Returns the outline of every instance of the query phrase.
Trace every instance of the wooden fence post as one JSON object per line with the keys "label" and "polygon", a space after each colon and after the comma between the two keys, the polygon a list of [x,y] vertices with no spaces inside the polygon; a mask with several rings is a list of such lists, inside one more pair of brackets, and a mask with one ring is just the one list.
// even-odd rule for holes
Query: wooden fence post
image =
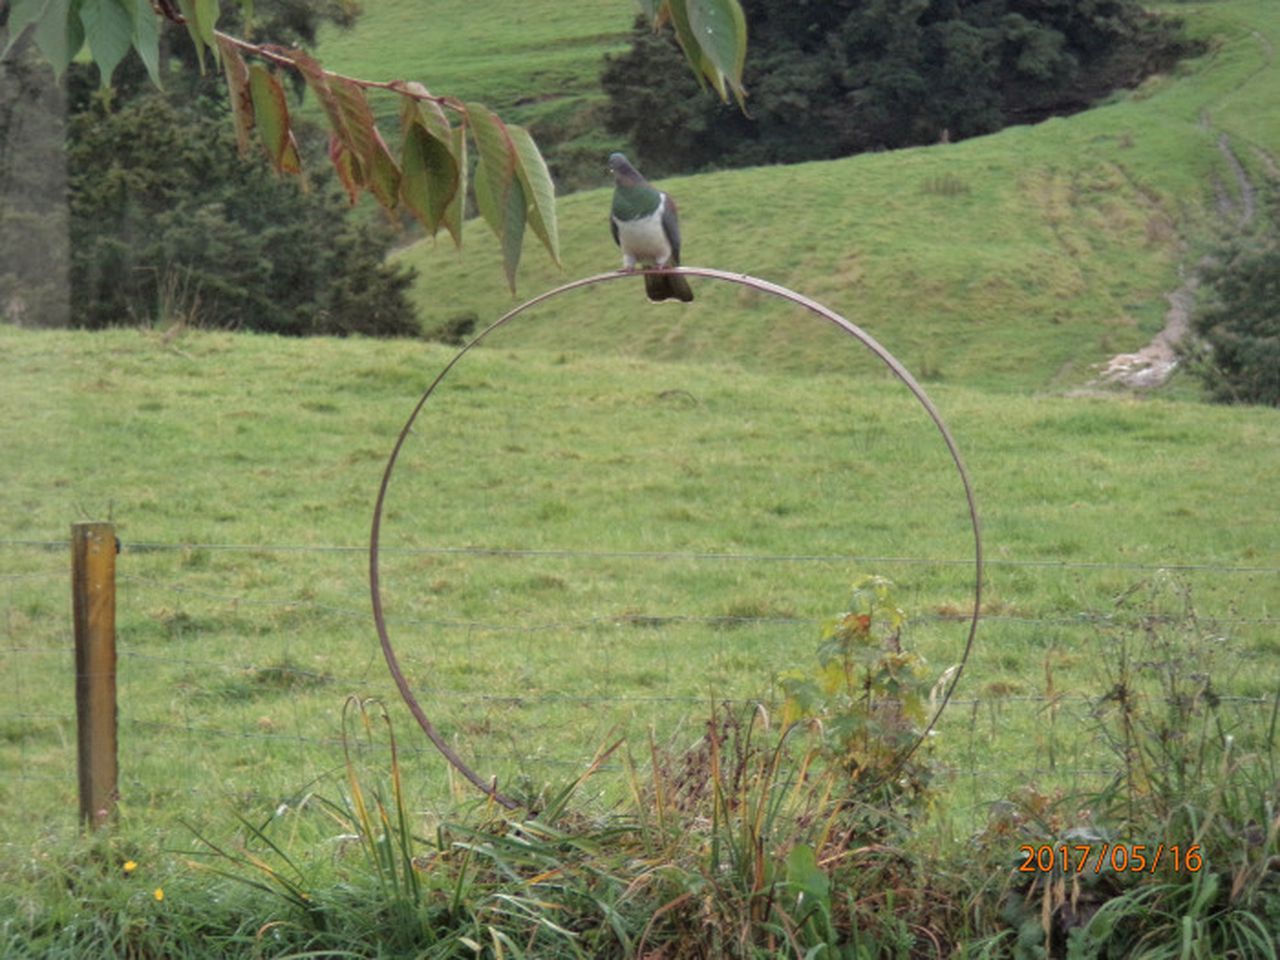
{"label": "wooden fence post", "polygon": [[115,597],[115,575],[117,543],[112,523],[73,523],[72,532],[73,615],[74,619],[80,819],[91,828],[98,828],[113,817],[118,798]]}

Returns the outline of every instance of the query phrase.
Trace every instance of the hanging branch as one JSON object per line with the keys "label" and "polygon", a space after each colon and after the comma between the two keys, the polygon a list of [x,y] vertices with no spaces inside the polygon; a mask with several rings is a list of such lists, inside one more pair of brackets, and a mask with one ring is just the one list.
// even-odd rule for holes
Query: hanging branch
{"label": "hanging branch", "polygon": [[[320,103],[330,127],[329,157],[352,204],[366,191],[389,213],[405,207],[433,237],[443,227],[460,246],[468,181],[468,147],[475,149],[478,161],[472,186],[479,211],[500,242],[506,279],[513,293],[526,229],[532,230],[555,263],[560,264],[554,188],[546,162],[527,130],[506,122],[482,104],[432,94],[420,82],[363,80],[326,70],[307,52],[251,42],[218,30],[219,0],[12,0],[8,24],[10,39],[1,56],[30,28],[37,45],[59,75],[86,45],[107,87],[117,64],[133,48],[159,86],[159,17],[184,27],[193,41],[202,73],[207,67],[207,53],[226,75],[239,148],[246,154],[257,139],[277,173],[301,175],[302,162],[279,69],[299,73]],[[740,83],[746,47],[746,25],[738,0],[643,0],[642,7],[656,28],[670,22],[693,70],[727,101],[731,92],[741,105],[746,92]],[[399,144],[389,145],[376,124],[366,96],[373,89],[400,97]],[[239,0],[247,22],[252,21],[253,0]]]}

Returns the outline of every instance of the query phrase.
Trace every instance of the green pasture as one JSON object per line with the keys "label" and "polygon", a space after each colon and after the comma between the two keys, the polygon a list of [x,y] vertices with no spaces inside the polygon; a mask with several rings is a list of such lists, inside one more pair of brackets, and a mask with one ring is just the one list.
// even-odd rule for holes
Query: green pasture
{"label": "green pasture", "polygon": [[626,0],[595,0],[569,5],[548,0],[536,0],[515,7],[439,0],[426,4],[405,0],[374,0],[360,4],[363,11],[356,29],[345,32],[329,25],[321,35],[317,50],[329,68],[365,78],[419,80],[436,93],[484,102],[497,110],[560,97],[598,96],[597,76],[603,54],[623,50],[637,9]]}
{"label": "green pasture", "polygon": [[[693,741],[712,698],[777,700],[777,672],[812,665],[821,621],[842,609],[851,580],[868,572],[892,577],[913,620],[903,642],[926,657],[934,677],[959,658],[972,591],[972,540],[959,482],[937,432],[905,390],[831,329],[829,372],[803,377],[723,363],[683,364],[489,346],[467,356],[430,400],[401,456],[388,500],[381,565],[390,628],[411,683],[444,733],[482,774],[533,791],[575,775],[597,748],[625,735],[642,755],[648,733]],[[111,516],[119,532],[123,811],[181,843],[185,824],[223,830],[236,810],[262,816],[328,787],[342,763],[342,705],[349,694],[390,701],[423,810],[466,796],[399,706],[378,649],[367,602],[367,538],[374,495],[396,432],[451,350],[429,344],[181,332],[50,333],[5,329],[3,552],[4,804],[27,814],[4,819],[4,842],[16,850],[75,822],[74,737],[66,541],[70,522]],[[1222,693],[1264,699],[1276,688],[1279,519],[1270,490],[1280,462],[1276,412],[1161,400],[1033,398],[940,385],[933,392],[974,474],[989,561],[982,627],[954,708],[944,717],[933,751],[955,773],[953,815],[966,824],[1027,777],[1064,785],[1097,772],[1084,698],[1104,693],[1108,625],[1117,596],[1175,566],[1207,627],[1221,633]],[[1234,707],[1247,727],[1266,713],[1253,701]],[[528,323],[564,323],[549,307]],[[602,803],[622,786],[601,778]]]}
{"label": "green pasture", "polygon": [[[604,55],[623,52],[638,8],[628,0],[590,0],[572,5],[543,0],[515,5],[450,1],[422,3],[411,0],[376,0],[362,4],[363,13],[355,30],[345,31],[330,27],[322,31],[316,53],[328,68],[364,78],[418,80],[434,93],[482,103],[498,111],[505,120],[529,126],[538,136],[550,136],[563,145],[551,152],[553,161],[562,154],[608,153],[610,146],[599,128],[598,111],[604,99],[597,83]],[[373,97],[373,107],[384,127],[394,129],[399,107],[395,97]]]}

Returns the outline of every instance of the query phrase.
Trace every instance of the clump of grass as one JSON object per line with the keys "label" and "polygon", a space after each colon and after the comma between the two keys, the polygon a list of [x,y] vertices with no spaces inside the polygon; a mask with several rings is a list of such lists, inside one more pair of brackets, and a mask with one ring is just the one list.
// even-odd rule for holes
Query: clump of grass
{"label": "clump of grass", "polygon": [[920,189],[922,193],[932,195],[947,197],[954,197],[966,195],[971,192],[971,188],[967,180],[953,173],[943,173],[937,175],[926,177],[921,183]]}
{"label": "clump of grass", "polygon": [[218,684],[199,690],[197,696],[233,701],[250,701],[273,695],[311,691],[329,685],[333,680],[331,675],[307,669],[287,656],[264,664],[246,667]]}
{"label": "clump of grass", "polygon": [[[294,950],[444,954],[467,951],[522,956],[750,957],[781,952],[794,955],[901,956],[930,944],[928,955],[940,955],[946,938],[919,920],[947,907],[908,848],[912,815],[925,785],[867,792],[872,772],[892,777],[903,728],[915,711],[913,692],[882,676],[871,700],[810,705],[803,717],[759,704],[713,704],[702,735],[690,748],[659,747],[650,735],[646,770],[631,760],[629,803],[592,813],[583,788],[622,743],[604,749],[584,771],[559,788],[527,789],[516,812],[483,803],[461,820],[437,820],[409,809],[399,753],[387,711],[364,701],[349,700],[344,723],[345,775],[341,796],[283,808],[261,825],[242,819],[243,836],[233,845],[203,838],[208,868],[275,897],[280,933]],[[878,632],[891,602],[886,581],[870,580],[854,596],[854,609],[834,622],[850,627],[856,637],[825,636],[823,647],[859,647],[872,633],[862,629],[862,601]],[[331,863],[292,851],[318,827],[338,837]],[[851,740],[837,735],[843,712],[864,710],[868,720]],[[377,741],[390,748],[385,772],[364,766]],[[869,664],[903,663],[901,648],[882,650]]]}
{"label": "clump of grass", "polygon": [[985,941],[983,956],[1004,945],[1017,957],[1280,957],[1280,811],[1276,742],[1280,694],[1272,694],[1264,722],[1257,722],[1259,702],[1238,713],[1218,691],[1236,659],[1230,637],[1198,615],[1188,585],[1175,575],[1163,574],[1137,584],[1119,598],[1108,624],[1099,672],[1103,686],[1093,712],[1096,740],[1110,752],[1117,772],[1108,787],[1092,794],[1047,796],[1030,788],[1002,806],[980,841],[1007,852],[1018,839],[1024,858],[1003,895],[999,918],[1008,928]]}

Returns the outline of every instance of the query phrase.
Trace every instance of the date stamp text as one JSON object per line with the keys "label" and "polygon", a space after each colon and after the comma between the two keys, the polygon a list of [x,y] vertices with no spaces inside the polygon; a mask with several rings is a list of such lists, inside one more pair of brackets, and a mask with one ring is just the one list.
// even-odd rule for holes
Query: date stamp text
{"label": "date stamp text", "polygon": [[1100,874],[1105,871],[1155,874],[1161,867],[1174,872],[1194,873],[1203,869],[1204,863],[1200,845],[1107,843],[1022,844],[1019,848],[1021,862],[1017,871],[1027,873],[1082,873],[1087,871]]}

